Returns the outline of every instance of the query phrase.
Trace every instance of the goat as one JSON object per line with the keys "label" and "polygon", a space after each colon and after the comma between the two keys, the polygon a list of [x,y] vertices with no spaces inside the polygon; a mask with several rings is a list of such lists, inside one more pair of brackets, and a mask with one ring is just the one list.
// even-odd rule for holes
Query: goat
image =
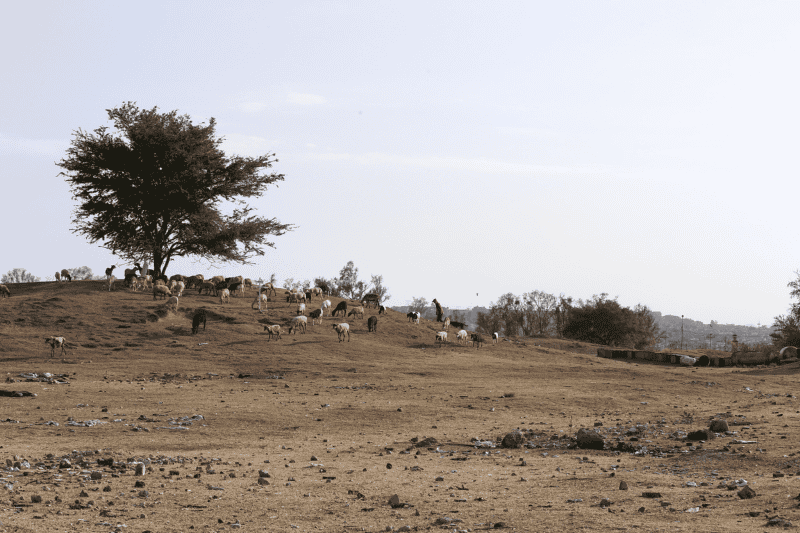
{"label": "goat", "polygon": [[267,294],[259,293],[251,304],[251,309],[253,309],[255,304],[258,303],[258,308],[259,312],[263,313],[262,304],[263,304],[265,309],[267,308],[268,298]]}
{"label": "goat", "polygon": [[451,322],[449,317],[446,317],[444,321],[444,330],[447,331],[449,327]]}
{"label": "goat", "polygon": [[437,333],[436,334],[435,342],[439,342],[441,346],[442,341],[443,342],[447,342],[447,333],[446,331],[442,331]]}
{"label": "goat", "polygon": [[420,312],[416,312],[415,315],[414,324],[415,322],[418,326],[420,323],[421,314]]}
{"label": "goat", "polygon": [[306,304],[304,303],[300,304],[299,304],[297,308],[297,313],[300,315],[305,315],[306,308]]}
{"label": "goat", "polygon": [[457,339],[459,343],[460,345],[463,340],[464,344],[466,344],[467,340],[467,331],[465,330],[460,330],[457,334]]}
{"label": "goat", "polygon": [[462,329],[466,329],[466,324],[462,322],[455,321],[451,321],[450,324],[452,326],[455,328]]}
{"label": "goat", "polygon": [[332,314],[332,316],[336,316],[337,312],[342,312],[342,316],[346,318],[347,312],[347,303],[346,301],[342,301],[337,305]]}
{"label": "goat", "polygon": [[179,297],[175,296],[170,297],[170,298],[165,305],[165,307],[171,309],[175,312],[177,313],[177,312],[179,305]]}
{"label": "goat", "polygon": [[323,292],[321,288],[319,287],[314,287],[308,290],[311,292],[312,298],[309,298],[309,300],[313,298],[313,296],[318,296],[322,297]]}
{"label": "goat", "polygon": [[287,296],[287,302],[293,303],[294,302],[300,303],[301,301],[304,302],[306,301],[306,294],[301,292],[293,292]]}
{"label": "goat", "polygon": [[271,326],[264,326],[264,331],[267,331],[269,335],[268,341],[274,336],[276,336],[276,341],[281,338],[281,325],[273,325]]}
{"label": "goat", "polygon": [[352,309],[348,315],[349,316],[357,315],[359,318],[363,318],[364,314],[364,308],[359,306],[360,307],[356,307],[352,308]]}
{"label": "goat", "polygon": [[376,309],[380,304],[380,297],[376,294],[368,294],[363,297],[361,304],[369,308],[371,303]]}
{"label": "goat", "polygon": [[113,273],[113,271],[116,267],[117,266],[113,265],[110,267],[105,269],[105,274],[107,279],[111,277]]}
{"label": "goat", "polygon": [[227,288],[222,290],[221,290],[219,298],[220,299],[220,303],[230,303],[230,292]]}
{"label": "goat", "polygon": [[416,318],[416,313],[414,312],[409,312],[408,311],[407,316],[409,322],[414,322]]}
{"label": "goat", "polygon": [[343,342],[346,333],[348,342],[350,342],[350,333],[349,324],[345,323],[337,324],[332,325],[333,329],[337,332],[337,336],[339,340],[339,342]]}
{"label": "goat", "polygon": [[181,298],[183,291],[185,287],[185,285],[183,281],[178,281],[177,280],[175,289],[176,287],[177,296]]}
{"label": "goat", "polygon": [[241,282],[237,282],[235,281],[230,283],[227,287],[231,294],[237,293],[237,291],[241,295],[245,294],[244,293],[244,284]]}
{"label": "goat", "polygon": [[209,281],[210,282],[203,282],[200,286],[198,292],[201,295],[203,290],[206,290],[206,294],[212,294],[212,291],[216,296],[216,289],[214,283]]}
{"label": "goat", "polygon": [[267,294],[274,293],[272,294],[277,295],[277,293],[274,286],[272,282],[267,282],[262,285],[259,290],[260,292],[265,290]]}
{"label": "goat", "polygon": [[66,348],[66,339],[63,337],[52,336],[45,339],[45,343],[51,345],[51,357],[53,357],[55,349],[61,347],[61,354],[67,355]]}
{"label": "goat", "polygon": [[203,308],[195,311],[192,320],[192,334],[197,334],[199,329],[199,325],[202,323],[204,331],[206,330],[206,319],[207,321],[206,312]]}
{"label": "goat", "polygon": [[72,277],[70,273],[67,269],[62,269],[61,272],[61,276],[64,281],[72,282]]}
{"label": "goat", "polygon": [[499,334],[500,333],[496,332],[492,334],[492,343],[496,345],[499,340]]}
{"label": "goat", "polygon": [[381,305],[379,308],[379,313],[377,314],[386,314],[386,309],[385,307]]}
{"label": "goat", "polygon": [[372,316],[367,320],[368,330],[370,332],[377,332],[377,326],[378,320],[376,316]]}
{"label": "goat", "polygon": [[153,298],[155,301],[157,296],[161,296],[163,300],[164,299],[169,296],[170,298],[172,295],[171,291],[164,285],[155,285],[153,288]]}
{"label": "goat", "polygon": [[307,318],[304,316],[297,316],[292,319],[290,325],[289,330],[289,334],[293,334],[297,329],[301,329],[303,334],[307,333],[306,332],[307,322]]}
{"label": "goat", "polygon": [[11,296],[10,290],[8,288],[5,284],[0,284],[0,298],[6,298]]}
{"label": "goat", "polygon": [[203,281],[201,277],[195,275],[188,278],[185,282],[185,289],[189,289],[197,287],[201,285]]}
{"label": "goat", "polygon": [[321,325],[321,321],[322,309],[318,309],[316,310],[309,312],[309,316],[312,320],[312,324],[313,326],[318,319]]}
{"label": "goat", "polygon": [[330,300],[325,300],[322,302],[322,306],[321,308],[322,312],[322,316],[324,316],[324,310],[326,309],[330,309],[331,305],[331,304]]}
{"label": "goat", "polygon": [[109,275],[107,279],[108,283],[108,290],[109,292],[112,291],[116,279],[113,275]]}
{"label": "goat", "polygon": [[471,339],[476,348],[479,348],[481,344],[485,343],[481,334],[476,333],[471,335]]}

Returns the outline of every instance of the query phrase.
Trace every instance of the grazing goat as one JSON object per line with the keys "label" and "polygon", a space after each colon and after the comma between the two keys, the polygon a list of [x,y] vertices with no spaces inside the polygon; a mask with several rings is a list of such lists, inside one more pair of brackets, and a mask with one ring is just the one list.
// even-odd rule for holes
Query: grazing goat
{"label": "grazing goat", "polygon": [[441,346],[442,341],[443,342],[447,342],[447,333],[446,331],[442,331],[437,333],[436,334],[435,342],[439,342]]}
{"label": "grazing goat", "polygon": [[287,296],[287,302],[293,303],[294,302],[300,303],[301,301],[304,302],[306,301],[306,294],[301,292],[293,292]]}
{"label": "grazing goat", "polygon": [[170,298],[172,295],[171,291],[164,285],[155,285],[153,288],[153,298],[155,301],[157,296],[161,296],[163,300],[164,299],[169,296]]}
{"label": "grazing goat", "polygon": [[479,348],[482,343],[483,345],[484,341],[482,335],[477,333],[471,335],[471,339],[476,348]]}
{"label": "grazing goat", "polygon": [[263,303],[264,309],[267,309],[268,298],[267,294],[262,293],[257,295],[253,302],[251,304],[251,309],[253,309],[255,304],[258,303],[258,308],[259,312],[263,313],[262,306]]}
{"label": "grazing goat", "polygon": [[322,309],[319,309],[309,312],[309,316],[312,320],[312,325],[316,324],[317,319],[321,325],[322,320],[321,322]]}
{"label": "grazing goat", "polygon": [[230,292],[227,288],[221,290],[220,293],[219,300],[220,298],[220,303],[230,303]]}
{"label": "grazing goat", "polygon": [[378,320],[376,316],[372,316],[367,320],[368,330],[370,332],[377,332],[377,326]]}
{"label": "grazing goat", "polygon": [[341,312],[343,317],[346,317],[347,313],[347,303],[346,301],[342,301],[337,305],[332,314],[332,316],[336,316],[337,312]]}
{"label": "grazing goat", "polygon": [[187,277],[179,274],[175,274],[177,275],[170,276],[169,280],[172,281],[184,281],[184,283],[187,279]]}
{"label": "grazing goat", "polygon": [[337,332],[337,336],[339,340],[339,342],[343,342],[345,334],[347,335],[347,341],[350,342],[350,333],[349,324],[345,323],[335,324],[331,327]]}
{"label": "grazing goat", "polygon": [[379,313],[377,314],[386,314],[386,310],[384,306],[381,305],[379,308]]}
{"label": "grazing goat", "polygon": [[318,296],[322,297],[323,292],[321,288],[317,287],[314,287],[308,290],[311,292],[312,298],[309,298],[309,300],[313,298],[313,296]]}
{"label": "grazing goat", "polygon": [[61,276],[64,281],[72,282],[72,277],[70,273],[67,269],[62,269],[61,272]]}
{"label": "grazing goat", "polygon": [[59,282],[61,281],[61,277],[59,272],[57,271],[55,274],[55,279],[58,283]]}
{"label": "grazing goat", "polygon": [[6,298],[11,296],[10,290],[8,288],[5,284],[0,284],[0,298]]}
{"label": "grazing goat", "polygon": [[268,341],[274,336],[276,336],[276,341],[281,338],[281,325],[273,325],[271,326],[264,326],[264,331],[267,331],[269,335]]}
{"label": "grazing goat", "polygon": [[249,289],[253,287],[253,283],[252,279],[248,278],[245,278],[243,284],[244,282],[244,290]]}
{"label": "grazing goat", "polygon": [[415,318],[414,323],[416,323],[418,326],[420,323],[421,314],[420,312],[416,312],[415,314]]}
{"label": "grazing goat", "polygon": [[363,297],[362,301],[362,305],[369,308],[371,303],[376,309],[380,304],[380,297],[376,294],[368,294]]}
{"label": "grazing goat", "polygon": [[305,315],[306,308],[306,304],[304,303],[302,303],[298,305],[297,309],[297,313],[300,315]]}
{"label": "grazing goat", "polygon": [[449,327],[451,322],[449,317],[446,317],[444,321],[444,330],[447,331]]}
{"label": "grazing goat", "polygon": [[176,296],[172,296],[167,302],[165,305],[166,308],[171,309],[175,312],[177,313],[177,312],[179,305],[179,298]]}
{"label": "grazing goat", "polygon": [[195,288],[201,285],[203,281],[201,277],[195,275],[188,278],[185,282],[185,287],[186,289],[190,289]]}
{"label": "grazing goat", "polygon": [[326,309],[330,309],[331,305],[331,304],[330,300],[324,300],[322,303],[322,308],[321,306],[322,312],[322,316],[324,316],[324,310]]}
{"label": "grazing goat", "polygon": [[455,321],[451,321],[450,324],[452,326],[455,328],[462,329],[466,329],[466,324],[462,322]]}
{"label": "grazing goat", "polygon": [[116,267],[117,266],[113,265],[110,267],[105,269],[105,274],[107,279],[111,277],[113,275],[113,271]]}
{"label": "grazing goat", "polygon": [[51,357],[53,357],[55,349],[61,347],[61,353],[65,355],[67,354],[66,349],[66,339],[63,337],[52,336],[45,339],[45,343],[51,345]]}
{"label": "grazing goat", "polygon": [[496,332],[492,334],[492,343],[496,345],[499,340],[499,334],[500,333]]}
{"label": "grazing goat", "polygon": [[176,287],[175,287],[177,294],[178,297],[181,297],[185,287],[185,285],[183,281],[177,281],[176,283]]}
{"label": "grazing goat", "polygon": [[348,316],[352,316],[355,315],[359,317],[357,318],[363,318],[364,314],[364,308],[359,306],[360,307],[356,307],[352,308],[352,309],[348,315]]}
{"label": "grazing goat", "polygon": [[268,282],[262,285],[259,290],[260,292],[265,290],[268,295],[271,293],[277,296],[277,292],[273,284],[274,283]]}
{"label": "grazing goat", "polygon": [[215,284],[225,281],[225,279],[223,276],[219,275],[217,276],[211,277],[209,281]]}
{"label": "grazing goat", "polygon": [[235,281],[230,283],[227,287],[231,294],[234,294],[238,292],[241,295],[245,294],[244,293],[244,284],[241,282],[237,282]]}
{"label": "grazing goat", "polygon": [[293,334],[299,329],[301,329],[303,334],[307,333],[306,332],[307,322],[307,318],[304,316],[297,316],[292,319],[290,325],[289,330],[289,334]]}
{"label": "grazing goat", "polygon": [[409,312],[408,311],[407,316],[409,322],[414,322],[416,318],[416,313],[414,312]]}
{"label": "grazing goat", "polygon": [[210,282],[203,282],[200,286],[197,294],[201,294],[204,289],[208,295],[212,294],[216,295],[216,289],[214,283],[209,281]]}
{"label": "grazing goat", "polygon": [[206,319],[207,321],[206,312],[203,308],[195,311],[192,321],[192,334],[197,334],[199,329],[199,325],[202,323],[204,331],[206,330]]}
{"label": "grazing goat", "polygon": [[457,334],[457,339],[460,345],[463,342],[465,345],[467,341],[467,331],[465,330],[460,330]]}
{"label": "grazing goat", "polygon": [[108,291],[110,292],[113,288],[116,279],[113,275],[109,275],[107,279],[108,283]]}
{"label": "grazing goat", "polygon": [[443,310],[441,305],[437,300],[435,297],[432,301],[436,308],[437,322],[442,322]]}

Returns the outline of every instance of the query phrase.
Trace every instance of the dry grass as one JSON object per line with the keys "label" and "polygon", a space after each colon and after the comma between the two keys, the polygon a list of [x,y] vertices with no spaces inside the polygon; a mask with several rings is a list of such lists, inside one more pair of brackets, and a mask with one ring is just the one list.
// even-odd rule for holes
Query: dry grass
{"label": "dry grass", "polygon": [[[3,389],[35,392],[37,397],[3,398],[0,459],[26,459],[44,464],[78,450],[101,451],[72,459],[85,462],[71,475],[52,469],[4,472],[15,491],[0,494],[0,521],[9,531],[106,530],[124,522],[130,531],[228,530],[238,519],[246,530],[287,531],[383,531],[388,526],[438,530],[437,518],[460,519],[447,528],[480,531],[499,523],[517,531],[759,530],[772,515],[800,521],[795,500],[798,486],[796,366],[750,370],[642,365],[596,358],[596,346],[555,339],[519,339],[476,348],[455,343],[434,347],[435,323],[410,324],[401,312],[378,316],[378,333],[367,333],[366,319],[351,320],[352,342],[337,343],[330,316],[304,333],[267,343],[263,324],[286,324],[297,308],[279,293],[266,316],[250,309],[253,293],[223,305],[216,298],[189,293],[181,299],[179,313],[161,314],[150,293],[108,292],[99,281],[10,286],[14,297],[0,301],[0,360],[7,377]],[[736,435],[690,444],[680,435],[704,427],[714,416],[737,420]],[[623,452],[570,449],[570,438],[580,427],[597,428],[606,438],[607,448],[622,443]],[[154,458],[143,488],[136,488],[132,470],[98,466],[97,458],[130,459]],[[472,439],[499,442],[505,434],[518,428],[535,448],[506,450],[474,447]],[[63,334],[73,347],[68,357],[51,359],[43,338]],[[747,478],[758,496],[742,501],[718,483]],[[66,374],[70,385],[17,381],[21,372]],[[196,307],[208,310],[207,330],[191,336],[191,316]],[[185,430],[160,429],[194,414],[205,417]],[[69,419],[106,421],[95,427],[67,426]],[[439,443],[402,452],[428,436]],[[256,484],[259,469],[270,471],[269,485]],[[82,479],[82,470],[104,472],[100,480]],[[406,506],[393,509],[386,501],[395,493]],[[661,499],[642,498],[642,492],[661,492]],[[608,509],[598,505],[603,497],[614,502]],[[636,445],[647,447],[646,453],[631,453]],[[620,480],[628,482],[629,491],[619,491]],[[758,442],[732,445],[734,439]]]}

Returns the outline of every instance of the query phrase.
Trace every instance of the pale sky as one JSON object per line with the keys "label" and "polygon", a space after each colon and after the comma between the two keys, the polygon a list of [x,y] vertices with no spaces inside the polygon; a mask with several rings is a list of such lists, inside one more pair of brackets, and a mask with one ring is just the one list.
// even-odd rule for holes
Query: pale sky
{"label": "pale sky", "polygon": [[19,266],[44,279],[60,269],[88,265],[97,273],[122,261],[70,231],[74,202],[58,167],[75,130],[111,126],[105,110],[133,100],[142,108],[174,109],[200,123],[214,116],[227,153],[252,156],[275,152],[286,181],[251,203],[261,215],[298,225],[252,266],[228,265],[217,271],[195,258],[173,261],[168,272],[308,279],[334,276],[352,259],[364,280],[381,273],[396,306],[421,296],[450,307],[487,306],[503,294],[541,290],[585,299],[605,291],[628,307],[642,302],[654,310],[707,322],[769,325],[790,306],[788,283],[800,267],[797,222],[800,75],[798,69],[800,2],[383,2],[19,2],[5,6],[0,97],[0,160],[3,176],[1,273]]}

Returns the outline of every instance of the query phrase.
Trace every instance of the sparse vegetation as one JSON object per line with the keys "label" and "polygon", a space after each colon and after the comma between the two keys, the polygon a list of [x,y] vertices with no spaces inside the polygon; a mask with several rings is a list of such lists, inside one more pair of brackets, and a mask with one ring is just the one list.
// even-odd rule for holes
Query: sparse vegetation
{"label": "sparse vegetation", "polygon": [[1,283],[23,283],[38,282],[42,280],[39,277],[35,276],[31,273],[27,272],[27,270],[23,268],[14,268],[2,276]]}

